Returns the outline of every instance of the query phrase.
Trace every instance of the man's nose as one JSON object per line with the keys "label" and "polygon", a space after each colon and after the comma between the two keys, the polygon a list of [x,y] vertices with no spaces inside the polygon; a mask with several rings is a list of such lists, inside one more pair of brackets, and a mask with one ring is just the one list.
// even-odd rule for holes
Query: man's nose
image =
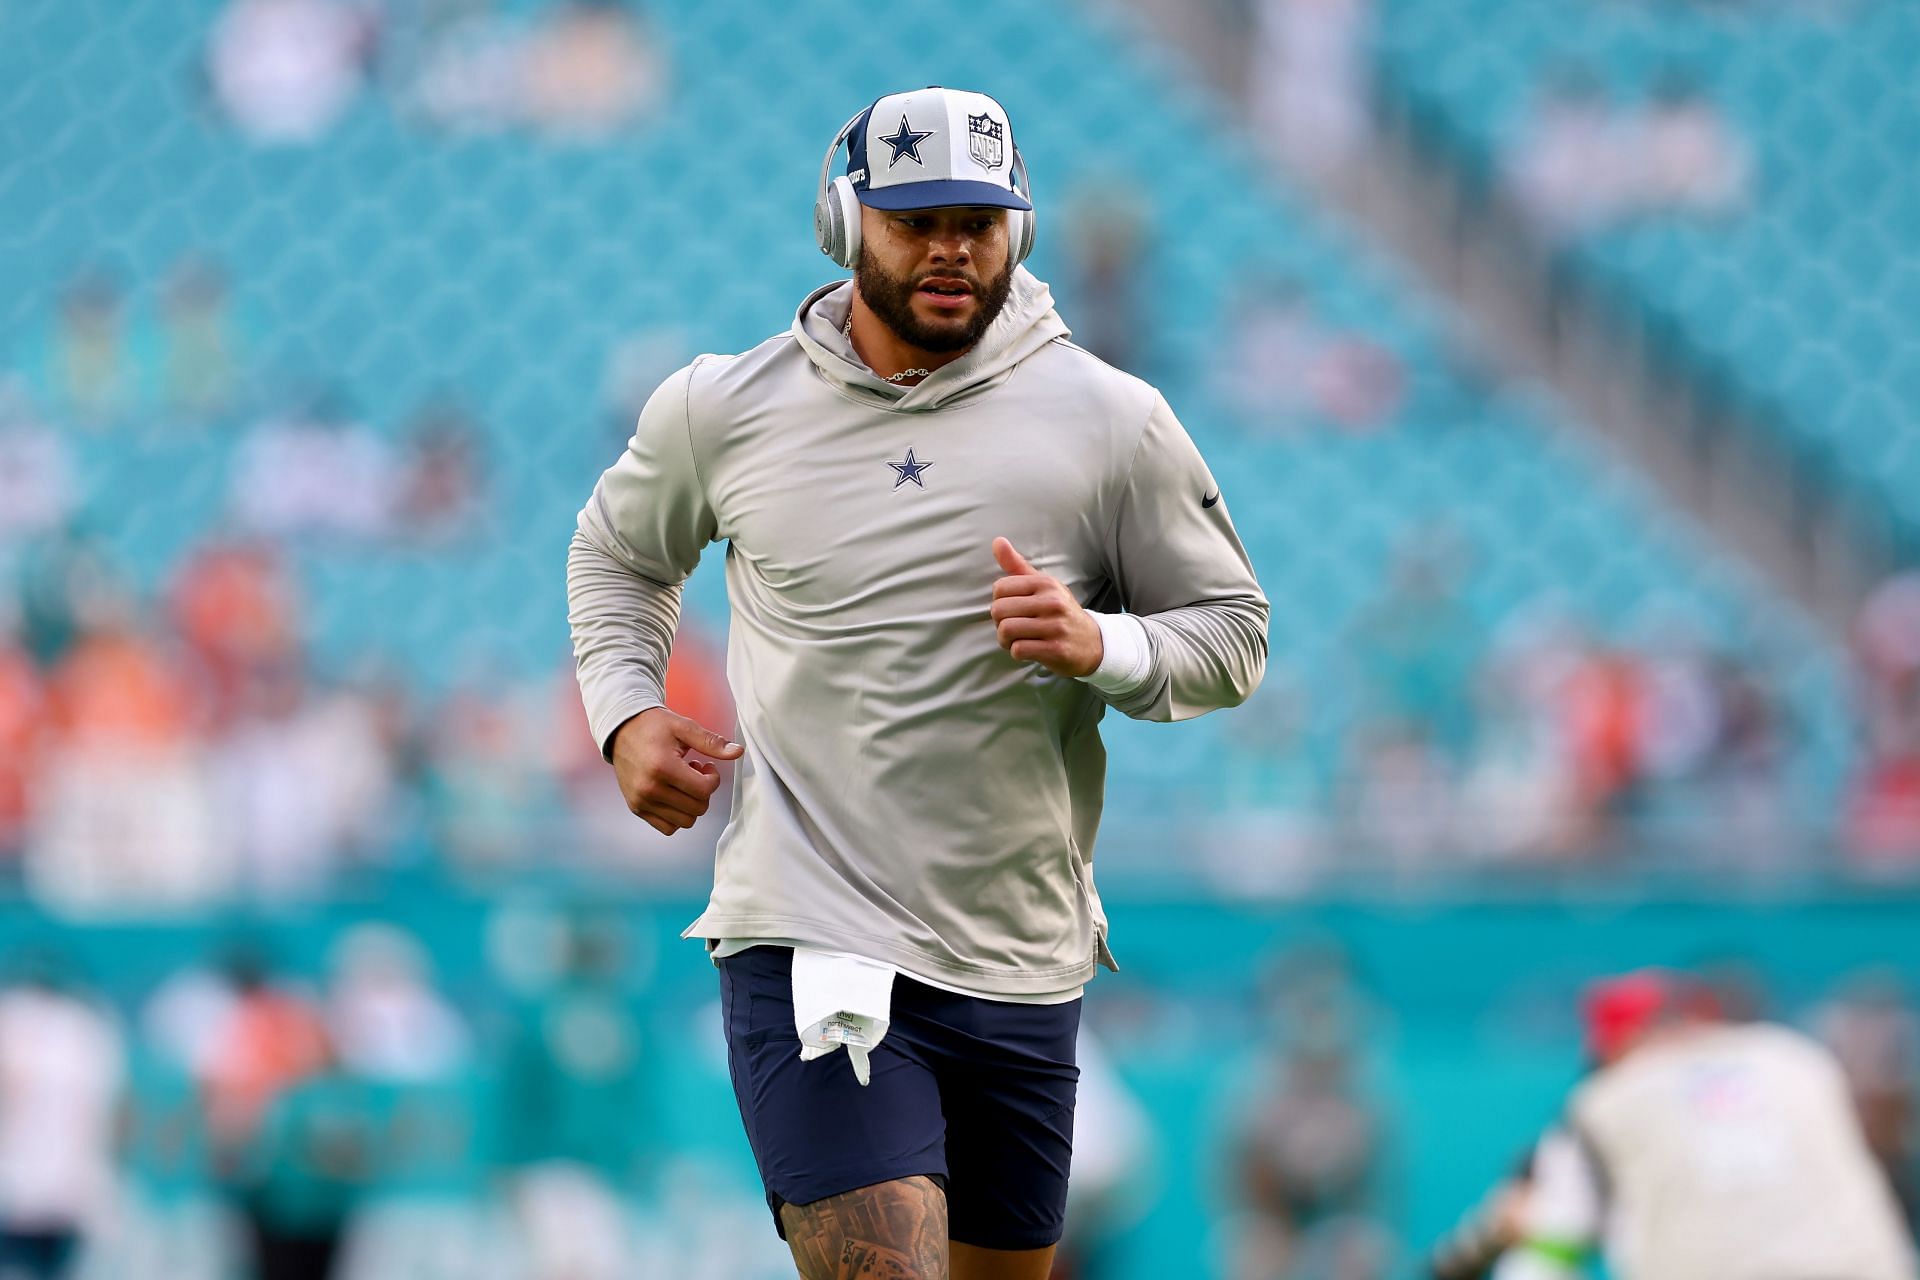
{"label": "man's nose", "polygon": [[963,233],[937,234],[930,240],[930,255],[933,262],[950,265],[965,265],[971,258],[971,238]]}

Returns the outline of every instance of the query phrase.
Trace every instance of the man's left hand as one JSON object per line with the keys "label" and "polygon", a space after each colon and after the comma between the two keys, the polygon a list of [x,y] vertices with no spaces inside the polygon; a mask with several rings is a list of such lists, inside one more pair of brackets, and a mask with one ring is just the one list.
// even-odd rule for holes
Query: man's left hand
{"label": "man's left hand", "polygon": [[1076,679],[1096,670],[1105,652],[1099,626],[1059,580],[1036,569],[1002,536],[993,540],[993,553],[1004,575],[995,582],[990,613],[996,627],[999,645],[1017,660],[1034,662],[1055,674]]}

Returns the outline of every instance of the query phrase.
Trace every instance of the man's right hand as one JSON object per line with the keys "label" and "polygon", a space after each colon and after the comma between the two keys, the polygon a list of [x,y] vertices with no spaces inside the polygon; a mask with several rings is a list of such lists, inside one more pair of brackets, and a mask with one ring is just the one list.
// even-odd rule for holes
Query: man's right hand
{"label": "man's right hand", "polygon": [[663,707],[655,707],[629,718],[616,729],[612,742],[612,764],[628,809],[666,836],[691,827],[706,810],[722,779],[716,765],[691,757],[697,755],[716,760],[736,760],[745,748]]}

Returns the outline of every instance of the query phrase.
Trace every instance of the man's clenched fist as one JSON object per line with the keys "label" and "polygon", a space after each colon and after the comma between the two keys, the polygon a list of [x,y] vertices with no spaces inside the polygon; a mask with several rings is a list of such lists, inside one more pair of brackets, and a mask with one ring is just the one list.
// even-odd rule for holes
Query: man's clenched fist
{"label": "man's clenched fist", "polygon": [[722,782],[717,766],[690,756],[696,754],[718,760],[736,760],[743,754],[743,747],[663,707],[655,707],[629,718],[616,729],[612,742],[612,762],[623,797],[631,811],[666,836],[692,826],[708,809],[711,798]]}
{"label": "man's clenched fist", "polygon": [[994,539],[993,553],[1004,574],[994,585],[991,613],[1000,646],[1015,659],[1034,662],[1058,675],[1077,679],[1096,670],[1104,654],[1100,627],[1059,580],[1036,570],[1004,537]]}

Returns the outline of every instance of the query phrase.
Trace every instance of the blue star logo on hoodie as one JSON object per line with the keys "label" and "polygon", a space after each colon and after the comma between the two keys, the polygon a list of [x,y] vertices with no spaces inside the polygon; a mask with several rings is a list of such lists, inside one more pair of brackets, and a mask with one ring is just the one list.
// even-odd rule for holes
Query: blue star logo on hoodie
{"label": "blue star logo on hoodie", "polygon": [[895,134],[881,136],[878,140],[893,149],[888,164],[889,169],[903,157],[912,159],[916,164],[924,164],[919,152],[919,143],[932,136],[932,131],[913,131],[903,113],[900,119],[899,127]]}
{"label": "blue star logo on hoodie", "polygon": [[921,473],[933,464],[929,461],[921,461],[916,458],[914,449],[909,447],[903,462],[888,461],[887,465],[896,471],[897,477],[893,487],[896,489],[909,480],[922,489],[926,487]]}

